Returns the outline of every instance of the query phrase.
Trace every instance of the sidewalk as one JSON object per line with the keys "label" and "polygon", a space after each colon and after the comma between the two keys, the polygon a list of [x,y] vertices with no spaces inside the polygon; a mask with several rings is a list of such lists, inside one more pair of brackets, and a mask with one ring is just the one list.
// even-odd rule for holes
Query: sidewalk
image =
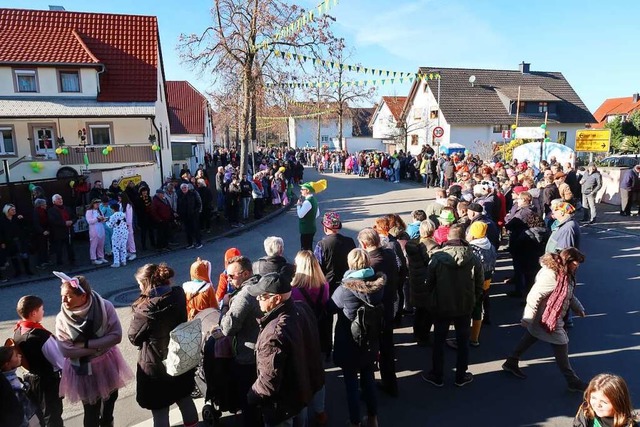
{"label": "sidewalk", "polygon": [[604,231],[611,231],[636,236],[640,236],[640,216],[637,215],[637,211],[633,211],[632,216],[628,217],[619,215],[620,210],[620,206],[601,203],[597,203],[597,219],[595,223],[584,227],[593,228]]}
{"label": "sidewalk", "polygon": [[[50,260],[54,261],[52,265],[43,270],[35,268],[35,256],[30,258],[33,275],[29,276],[23,274],[17,278],[13,278],[13,270],[10,266],[5,272],[8,281],[0,284],[0,289],[30,283],[34,283],[52,278],[52,271],[61,269],[70,276],[87,273],[87,272],[110,267],[111,263],[109,258],[107,258],[108,263],[97,266],[90,263],[88,236],[74,241],[74,245],[76,260],[75,266],[71,267],[64,257],[65,265],[59,267],[55,266],[55,254],[50,255]],[[225,219],[219,220],[213,219],[211,232],[207,233],[202,232],[202,240],[203,244],[222,238],[242,233],[270,220],[289,209],[291,205],[283,207],[265,206],[265,216],[258,220],[254,220],[251,211],[249,219],[245,221],[243,227],[231,228]],[[154,249],[140,250],[139,236],[136,232],[136,251],[137,259],[130,262],[138,264],[140,260],[163,253]],[[185,232],[181,229],[174,234],[173,241],[176,243],[167,254],[177,250],[185,249],[187,245]],[[293,204],[298,198],[292,198]]]}

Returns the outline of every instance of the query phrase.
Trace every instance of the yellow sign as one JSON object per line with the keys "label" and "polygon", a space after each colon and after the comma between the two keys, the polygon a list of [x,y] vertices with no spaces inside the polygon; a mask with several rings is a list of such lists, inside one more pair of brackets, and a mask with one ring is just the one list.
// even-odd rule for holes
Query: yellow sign
{"label": "yellow sign", "polygon": [[118,183],[118,186],[124,191],[126,188],[129,182],[133,182],[136,186],[137,185],[141,183],[142,179],[141,175],[132,175],[132,176],[121,178]]}
{"label": "yellow sign", "polygon": [[611,130],[609,129],[587,129],[576,131],[575,152],[608,152],[610,148]]}

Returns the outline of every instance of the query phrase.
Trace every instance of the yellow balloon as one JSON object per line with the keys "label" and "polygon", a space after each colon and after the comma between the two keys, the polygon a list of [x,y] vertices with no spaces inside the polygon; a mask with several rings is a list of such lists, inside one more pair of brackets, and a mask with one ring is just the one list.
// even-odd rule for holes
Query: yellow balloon
{"label": "yellow balloon", "polygon": [[111,146],[107,146],[108,153],[109,151],[110,153],[113,149],[113,147]]}
{"label": "yellow balloon", "polygon": [[37,165],[38,168],[41,169],[42,169],[44,165],[42,164],[44,163],[38,162]]}
{"label": "yellow balloon", "polygon": [[75,180],[74,182],[73,180],[69,182],[69,185],[72,189],[75,185]]}
{"label": "yellow balloon", "polygon": [[62,153],[62,149],[58,147],[57,149],[56,147],[55,153],[59,155]]}

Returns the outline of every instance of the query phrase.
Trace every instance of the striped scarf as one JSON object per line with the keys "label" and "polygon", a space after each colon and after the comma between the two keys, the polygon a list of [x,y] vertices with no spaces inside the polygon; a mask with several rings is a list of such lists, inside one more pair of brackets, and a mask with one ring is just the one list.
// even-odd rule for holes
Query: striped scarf
{"label": "striped scarf", "polygon": [[566,272],[558,272],[557,275],[556,285],[549,297],[541,320],[542,327],[549,333],[553,333],[556,328],[558,320],[562,313],[564,304],[569,292],[569,288],[571,279]]}

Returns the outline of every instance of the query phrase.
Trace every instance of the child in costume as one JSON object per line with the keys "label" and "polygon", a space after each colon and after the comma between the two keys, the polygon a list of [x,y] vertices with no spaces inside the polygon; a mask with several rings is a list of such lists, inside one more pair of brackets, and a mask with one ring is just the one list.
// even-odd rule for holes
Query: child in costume
{"label": "child in costume", "polygon": [[113,231],[111,237],[113,256],[113,263],[111,267],[117,268],[121,265],[126,266],[127,256],[127,248],[128,232],[129,234],[125,213],[120,212],[120,207],[118,203],[113,203],[110,207],[113,212],[107,222],[108,227]]}
{"label": "child in costume", "polygon": [[211,280],[211,263],[206,260],[202,260],[198,257],[196,261],[191,265],[190,272],[191,281],[183,283],[182,287],[186,295],[187,305],[187,312],[188,320],[192,319],[201,311],[208,308],[218,308],[218,304]]}

